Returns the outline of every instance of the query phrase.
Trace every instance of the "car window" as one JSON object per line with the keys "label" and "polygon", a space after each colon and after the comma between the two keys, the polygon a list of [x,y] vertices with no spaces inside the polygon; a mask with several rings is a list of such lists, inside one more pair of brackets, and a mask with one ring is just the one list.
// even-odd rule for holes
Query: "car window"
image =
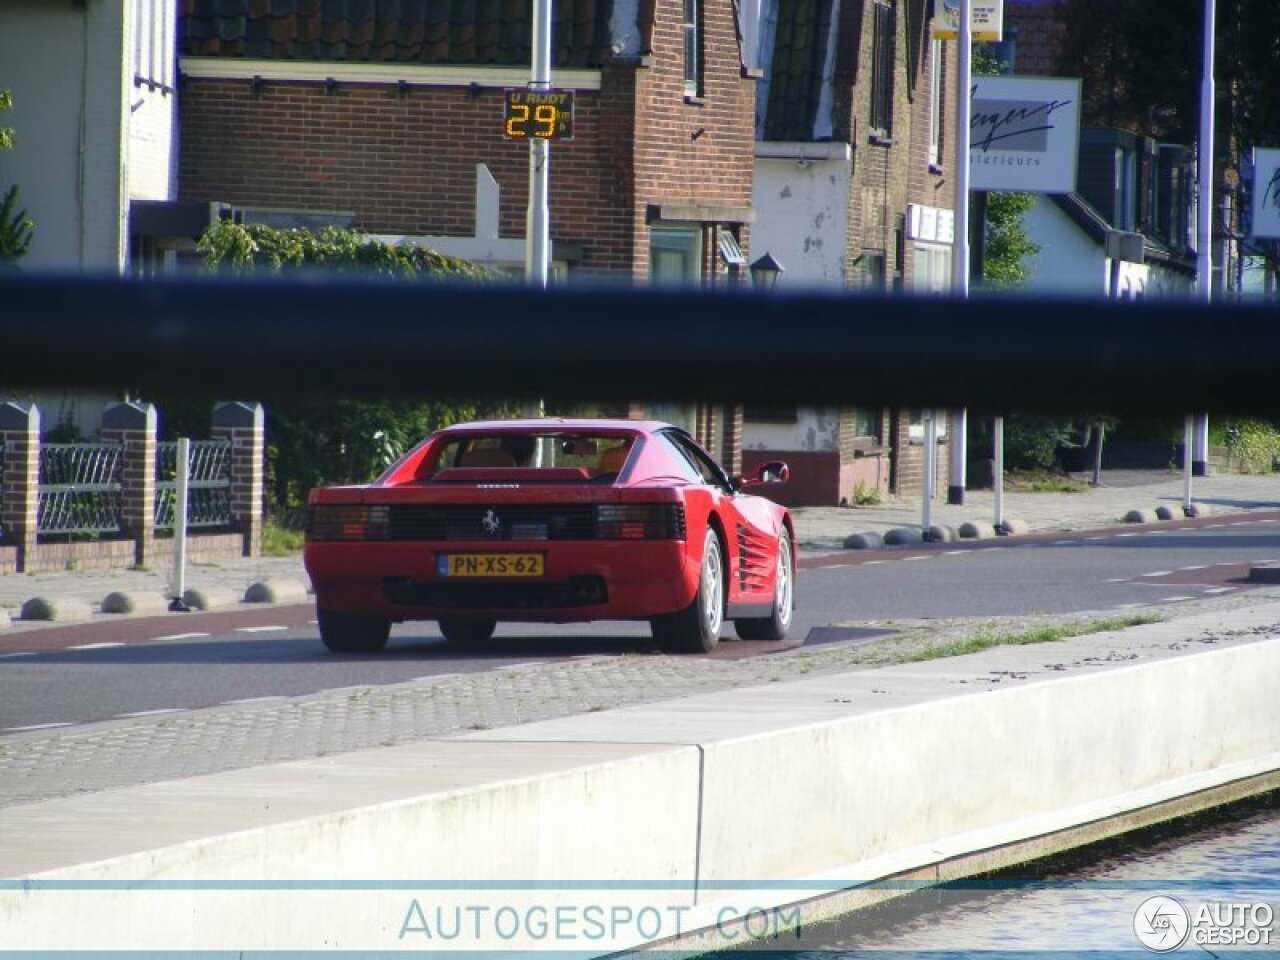
{"label": "car window", "polygon": [[689,467],[691,482],[721,487],[726,490],[731,489],[727,476],[711,458],[695,444],[682,434],[671,432],[667,432],[662,435],[675,450],[681,460]]}
{"label": "car window", "polygon": [[633,442],[631,437],[588,434],[536,434],[523,431],[497,434],[465,434],[447,438],[439,447],[432,462],[420,475],[442,481],[474,479],[475,470],[519,470],[526,480],[570,481],[575,479],[604,481],[615,479],[625,463]]}

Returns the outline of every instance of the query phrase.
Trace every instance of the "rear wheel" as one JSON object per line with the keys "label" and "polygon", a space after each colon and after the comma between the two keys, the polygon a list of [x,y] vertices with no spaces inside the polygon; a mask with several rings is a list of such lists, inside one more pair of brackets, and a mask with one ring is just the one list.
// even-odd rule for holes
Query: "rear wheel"
{"label": "rear wheel", "polygon": [[740,638],[747,641],[779,642],[785,639],[791,623],[794,607],[794,567],[789,537],[785,529],[779,536],[774,598],[770,616],[765,618],[738,619],[734,621],[735,630]]}
{"label": "rear wheel", "polygon": [[442,635],[449,643],[460,645],[478,645],[488,642],[495,632],[496,619],[473,619],[443,618],[437,622]]}
{"label": "rear wheel", "polygon": [[336,653],[376,653],[387,645],[391,623],[387,619],[375,617],[336,613],[317,606],[317,617],[321,639],[326,649]]}
{"label": "rear wheel", "polygon": [[653,635],[660,647],[670,652],[689,653],[704,653],[712,651],[718,645],[724,606],[724,582],[723,555],[715,531],[709,528],[706,533],[698,587],[694,597],[686,608],[674,614],[654,618],[651,622]]}

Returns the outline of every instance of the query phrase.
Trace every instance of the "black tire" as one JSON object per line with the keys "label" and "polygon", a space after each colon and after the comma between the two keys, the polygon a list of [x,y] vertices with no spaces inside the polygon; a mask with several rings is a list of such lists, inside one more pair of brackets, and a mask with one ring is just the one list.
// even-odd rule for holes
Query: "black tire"
{"label": "black tire", "polygon": [[482,645],[492,639],[496,626],[496,619],[475,619],[443,618],[438,621],[440,632],[448,643],[464,646]]}
{"label": "black tire", "polygon": [[388,641],[391,624],[389,620],[383,618],[336,613],[317,606],[317,617],[321,639],[325,647],[331,652],[349,654],[376,653],[385,647]]}
{"label": "black tire", "polygon": [[723,555],[718,538],[713,529],[707,528],[698,585],[694,598],[686,608],[676,613],[655,618],[650,622],[654,639],[663,650],[674,653],[709,653],[717,647],[723,619],[725,581]]}
{"label": "black tire", "polygon": [[779,537],[777,570],[774,596],[771,615],[765,618],[738,619],[734,621],[735,631],[743,641],[778,642],[785,640],[791,624],[794,608],[794,565],[789,536],[785,529]]}

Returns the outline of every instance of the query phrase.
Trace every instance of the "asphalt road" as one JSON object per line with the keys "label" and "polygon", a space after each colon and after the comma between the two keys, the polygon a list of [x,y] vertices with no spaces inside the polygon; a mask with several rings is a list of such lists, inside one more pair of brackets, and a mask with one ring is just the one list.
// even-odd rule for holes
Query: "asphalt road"
{"label": "asphalt road", "polygon": [[[574,626],[502,625],[495,643],[477,652],[444,645],[433,623],[397,625],[387,651],[374,657],[337,657],[321,648],[310,607],[293,606],[239,613],[193,615],[175,635],[173,619],[133,619],[31,631],[28,651],[0,656],[0,735],[41,725],[72,724],[261,699],[289,697],[348,687],[391,684],[431,675],[471,673],[537,661],[584,657],[649,655],[653,652],[646,624],[608,623]],[[795,636],[806,636],[810,643],[857,643],[898,619],[1103,612],[1172,604],[1251,588],[1245,579],[1251,564],[1280,560],[1280,522],[1231,520],[1185,530],[1122,530],[868,553],[852,552],[802,559]],[[727,642],[712,657],[734,659],[784,653],[780,645]]]}

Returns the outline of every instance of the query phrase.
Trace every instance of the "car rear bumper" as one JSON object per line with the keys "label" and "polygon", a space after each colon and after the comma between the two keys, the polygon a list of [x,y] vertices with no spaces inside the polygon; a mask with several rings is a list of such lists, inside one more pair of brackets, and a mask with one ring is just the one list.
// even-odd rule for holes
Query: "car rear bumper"
{"label": "car rear bumper", "polygon": [[[332,612],[383,617],[398,621],[474,615],[510,621],[563,621],[603,619],[645,619],[683,609],[691,602],[697,587],[698,564],[687,560],[685,543],[674,541],[612,541],[604,542],[507,542],[491,545],[470,542],[464,546],[399,542],[313,542],[307,544],[303,558],[315,590],[317,604]],[[539,577],[452,577],[440,575],[438,558],[445,553],[540,553],[545,571]]]}

